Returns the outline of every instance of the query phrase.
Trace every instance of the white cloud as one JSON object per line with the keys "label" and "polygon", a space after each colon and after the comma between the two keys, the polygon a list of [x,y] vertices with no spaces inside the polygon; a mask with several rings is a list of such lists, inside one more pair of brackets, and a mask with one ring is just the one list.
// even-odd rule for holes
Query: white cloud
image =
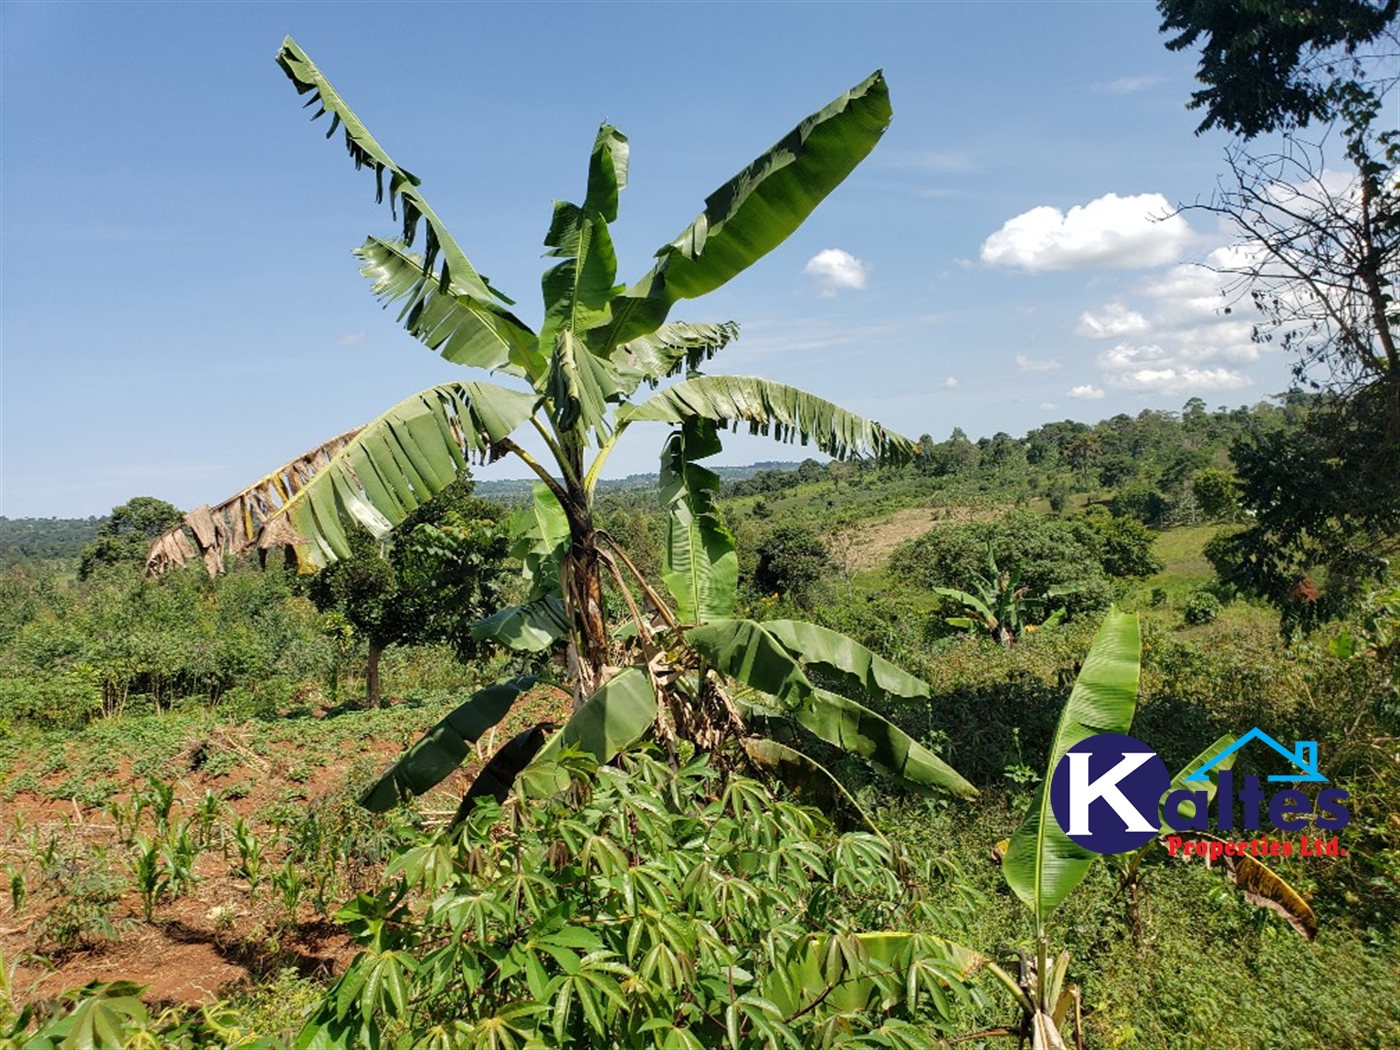
{"label": "white cloud", "polygon": [[1014,359],[1020,372],[1039,372],[1054,371],[1060,368],[1059,362],[1054,359],[1034,359],[1022,354],[1017,354]]}
{"label": "white cloud", "polygon": [[1040,409],[1044,411],[1049,411],[1057,409],[1059,407],[1058,403],[1050,401],[1045,401],[1040,404]]}
{"label": "white cloud", "polygon": [[1085,384],[1071,388],[1068,392],[1068,396],[1075,399],[1092,400],[1102,399],[1105,395],[1105,391],[1091,384]]}
{"label": "white cloud", "polygon": [[336,340],[336,345],[342,347],[347,347],[355,345],[365,340],[366,336],[366,332],[360,331],[361,332],[350,333],[342,336]]}
{"label": "white cloud", "polygon": [[1086,311],[1081,314],[1077,330],[1078,334],[1092,338],[1120,338],[1124,336],[1142,334],[1148,330],[1148,323],[1145,317],[1139,312],[1129,309],[1121,303],[1109,302],[1097,314]]}
{"label": "white cloud", "polygon": [[1097,90],[1103,91],[1114,94],[1130,94],[1142,91],[1162,82],[1164,78],[1159,75],[1145,75],[1133,77],[1124,77],[1094,85]]}
{"label": "white cloud", "polygon": [[843,289],[864,289],[869,265],[843,249],[828,248],[819,252],[807,262],[803,272],[817,277],[821,281],[822,295],[828,297],[833,296]]}
{"label": "white cloud", "polygon": [[1199,368],[1183,360],[1187,355],[1155,344],[1139,345],[1121,343],[1101,355],[1099,361],[1107,382],[1117,388],[1138,392],[1174,394],[1238,389],[1250,385],[1252,380],[1237,370],[1224,367]]}
{"label": "white cloud", "polygon": [[984,241],[979,257],[986,266],[1018,268],[1033,272],[1073,270],[1087,268],[1137,268],[1162,266],[1179,260],[1194,235],[1190,227],[1161,194],[1151,193],[1121,197],[1111,192],[1084,205],[1074,206],[1066,213],[1053,206],[1039,206],[1014,217]]}
{"label": "white cloud", "polygon": [[959,380],[956,377],[950,376],[944,380],[944,388],[953,389],[957,388],[960,384]]}

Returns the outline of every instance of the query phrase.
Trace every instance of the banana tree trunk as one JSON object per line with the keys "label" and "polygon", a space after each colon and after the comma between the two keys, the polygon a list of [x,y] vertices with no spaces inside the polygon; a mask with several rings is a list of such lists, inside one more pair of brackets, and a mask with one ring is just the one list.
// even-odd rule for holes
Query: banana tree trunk
{"label": "banana tree trunk", "polygon": [[573,623],[569,657],[570,669],[575,679],[574,706],[579,707],[605,681],[609,650],[607,627],[603,607],[601,576],[602,564],[592,517],[591,503],[582,489],[570,486],[564,506],[570,524],[571,546],[563,566],[562,579],[565,602]]}
{"label": "banana tree trunk", "polygon": [[377,709],[381,707],[379,667],[383,646],[372,637],[368,644],[368,653],[366,669],[366,701],[369,708]]}

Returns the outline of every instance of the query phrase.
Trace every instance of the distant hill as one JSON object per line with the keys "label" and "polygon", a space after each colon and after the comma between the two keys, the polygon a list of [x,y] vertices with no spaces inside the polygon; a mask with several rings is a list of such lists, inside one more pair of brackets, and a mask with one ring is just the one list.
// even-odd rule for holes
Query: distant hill
{"label": "distant hill", "polygon": [[[475,492],[481,497],[507,503],[523,502],[530,497],[533,483],[531,479],[499,479],[491,480],[477,478]],[[793,461],[767,461],[747,465],[733,466],[706,466],[718,474],[723,481],[746,480],[763,471],[771,470],[788,471],[797,469],[800,463]],[[654,473],[642,473],[614,479],[602,479],[598,485],[598,492],[640,490],[654,489],[658,483],[658,475]]]}
{"label": "distant hill", "polygon": [[10,519],[0,515],[0,568],[8,568],[25,561],[76,559],[83,548],[95,538],[101,518],[91,517],[83,519],[31,518]]}
{"label": "distant hill", "polygon": [[[44,518],[7,518],[0,515],[0,569],[9,568],[25,561],[76,559],[96,535],[102,517],[78,519]],[[477,479],[476,493],[482,497],[509,504],[527,502],[533,489],[530,479]],[[711,468],[725,481],[745,480],[765,470],[795,470],[799,463],[769,461],[739,466],[718,466]],[[644,491],[657,487],[659,477],[653,472],[599,481],[599,492]]]}

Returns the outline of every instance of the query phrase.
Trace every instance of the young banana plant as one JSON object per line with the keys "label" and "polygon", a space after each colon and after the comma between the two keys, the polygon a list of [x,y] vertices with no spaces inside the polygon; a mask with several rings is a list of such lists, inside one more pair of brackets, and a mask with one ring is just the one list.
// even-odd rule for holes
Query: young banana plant
{"label": "young banana plant", "polygon": [[[1067,951],[1054,956],[1049,948],[1048,919],[1102,856],[1077,845],[1063,831],[1052,813],[1048,796],[1050,782],[1063,755],[1076,744],[1099,733],[1128,734],[1135,711],[1140,674],[1141,644],[1137,617],[1113,609],[1108,614],[1090,648],[1058,724],[1042,788],[1020,827],[1004,846],[1003,873],[1009,886],[1034,914],[1034,940],[1031,950],[1021,955],[1018,1002],[1024,1016],[1016,1034],[1031,1039],[1033,1050],[1058,1050],[1066,1046],[1063,1034],[1070,1005],[1078,1012],[1078,991],[1066,980],[1071,960]],[[1246,862],[1226,869],[1251,902],[1279,911],[1306,937],[1316,930],[1316,918],[1300,895],[1262,864],[1246,857],[1227,860]],[[1143,857],[1170,831],[1164,816],[1160,836],[1129,855],[1107,857],[1129,895],[1130,920],[1136,924],[1136,882]],[[1186,776],[1235,741],[1230,734],[1216,741],[1173,778],[1168,792],[1184,787]],[[1214,799],[1219,771],[1234,763],[1231,755],[1211,770],[1207,784],[1190,783],[1189,787]],[[1076,1023],[1076,1036],[1082,1043],[1082,1033]],[[1197,831],[1192,837],[1210,838]]]}
{"label": "young banana plant", "polygon": [[[803,732],[850,750],[917,786],[971,797],[975,789],[935,756],[847,692],[877,699],[927,697],[930,689],[855,643],[811,625],[733,620],[736,568],[732,539],[714,507],[719,478],[698,463],[719,449],[718,429],[727,426],[813,444],[831,456],[904,462],[917,450],[914,442],[814,395],[762,378],[700,375],[698,370],[738,334],[736,325],[670,321],[672,306],[718,288],[784,241],[875,146],[892,118],[887,86],[878,71],[801,122],[707,199],[703,213],[656,253],[651,269],[632,285],[620,284],[610,231],[628,175],[630,143],[614,126],[602,125],[593,145],[582,204],[556,202],[544,243],[554,263],[542,277],[543,322],[533,330],[475,267],[424,196],[421,179],[394,161],[301,48],[288,37],[276,58],[295,88],[338,130],[356,167],[373,171],[378,193],[402,219],[397,238],[369,237],[356,252],[373,291],[416,339],[454,364],[501,374],[512,386],[475,379],[444,383],[406,399],[372,422],[304,455],[215,507],[202,507],[153,545],[147,569],[155,573],[200,555],[213,572],[230,552],[284,548],[309,572],[347,554],[346,527],[356,521],[379,537],[450,483],[469,461],[516,456],[539,478],[535,504],[517,529],[528,589],[525,602],[476,625],[476,637],[538,654],[563,650],[575,699],[573,719],[545,742],[522,776],[524,785],[546,790],[566,775],[550,763],[569,747],[581,747],[602,762],[649,730],[667,743],[679,735],[710,751],[743,740],[752,762],[793,773],[817,795],[840,798],[827,775],[788,744]],[[605,463],[628,427],[645,420],[673,427],[662,456],[662,488],[670,518],[663,579],[675,609],[635,572],[622,549],[594,526],[594,491]],[[532,683],[518,679],[483,690],[429,731],[364,798],[375,809],[439,782]],[[605,622],[604,584],[632,608],[634,643],[626,653]],[[528,426],[548,452],[536,459],[513,436]],[[787,734],[787,743],[751,741],[759,728]]]}

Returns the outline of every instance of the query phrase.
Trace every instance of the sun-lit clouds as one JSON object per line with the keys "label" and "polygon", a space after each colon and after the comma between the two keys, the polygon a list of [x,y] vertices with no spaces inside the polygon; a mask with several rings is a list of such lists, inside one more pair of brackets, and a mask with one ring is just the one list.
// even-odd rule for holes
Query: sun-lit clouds
{"label": "sun-lit clouds", "polygon": [[1091,338],[1120,338],[1126,336],[1142,334],[1148,331],[1149,326],[1145,317],[1140,313],[1125,306],[1119,302],[1110,302],[1097,312],[1086,311],[1081,314],[1077,329],[1078,334]]}
{"label": "sun-lit clouds", "polygon": [[1061,366],[1058,361],[1052,358],[1048,359],[1035,359],[1023,354],[1016,354],[1014,359],[1019,371],[1024,372],[1046,372],[1058,370]]}
{"label": "sun-lit clouds", "polygon": [[1084,400],[1096,400],[1101,399],[1106,395],[1104,390],[1091,384],[1083,384],[1071,388],[1068,392],[1068,396],[1075,399]]}
{"label": "sun-lit clouds", "polygon": [[360,331],[343,335],[336,340],[336,345],[342,347],[348,347],[356,345],[362,342],[366,339],[366,332]]}
{"label": "sun-lit clouds", "polygon": [[955,389],[960,386],[960,382],[955,376],[949,376],[943,381],[943,386],[948,389]]}
{"label": "sun-lit clouds", "polygon": [[833,296],[843,289],[865,289],[869,265],[843,249],[827,247],[808,260],[803,272],[817,277],[821,286],[821,294],[825,297]]}
{"label": "sun-lit clouds", "polygon": [[1073,206],[1067,213],[1053,206],[1039,206],[1010,219],[982,244],[980,258],[985,265],[1037,272],[1103,268],[1118,269],[1155,267],[1179,261],[1195,235],[1190,227],[1161,194],[1151,193],[1121,197],[1111,192],[1084,205]]}
{"label": "sun-lit clouds", "polygon": [[1107,382],[1116,388],[1142,393],[1171,394],[1192,393],[1238,389],[1250,385],[1250,379],[1237,370],[1224,367],[1200,368],[1183,362],[1178,354],[1156,345],[1133,346],[1125,343],[1117,346],[1101,355],[1099,362]]}

